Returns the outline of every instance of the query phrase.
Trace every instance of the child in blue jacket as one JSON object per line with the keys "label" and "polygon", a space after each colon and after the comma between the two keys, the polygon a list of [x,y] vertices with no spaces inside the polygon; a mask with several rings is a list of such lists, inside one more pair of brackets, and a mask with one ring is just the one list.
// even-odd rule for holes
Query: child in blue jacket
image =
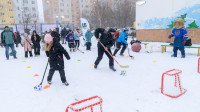
{"label": "child in blue jacket", "polygon": [[73,52],[71,51],[75,52],[75,47],[74,40],[75,42],[74,36],[74,32],[73,34],[72,30],[69,30],[69,32],[66,36],[66,40],[68,43],[69,49],[70,47],[70,52]]}
{"label": "child in blue jacket", "polygon": [[169,36],[169,37],[167,38],[172,39],[170,38],[174,36],[175,37],[174,42],[173,49],[174,55],[173,53],[172,57],[177,57],[177,50],[180,50],[181,52],[181,56],[182,54],[181,58],[185,58],[185,52],[184,45],[186,42],[188,38],[187,30],[184,26],[184,22],[183,19],[180,18],[178,19],[174,22],[174,27],[175,27],[172,31],[172,32]]}
{"label": "child in blue jacket", "polygon": [[121,45],[123,45],[123,47],[119,55],[124,56],[123,54],[128,45],[127,41],[128,37],[128,29],[127,28],[123,30],[121,35],[120,36],[117,40],[116,48],[113,55],[114,57],[121,48]]}

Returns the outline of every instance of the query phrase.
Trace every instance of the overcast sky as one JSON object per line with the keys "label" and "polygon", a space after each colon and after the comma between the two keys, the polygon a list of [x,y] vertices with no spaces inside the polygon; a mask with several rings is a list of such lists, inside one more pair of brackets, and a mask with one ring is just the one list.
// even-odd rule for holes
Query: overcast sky
{"label": "overcast sky", "polygon": [[42,0],[37,0],[38,5],[39,15],[40,22],[44,23],[42,22],[44,22],[43,9]]}

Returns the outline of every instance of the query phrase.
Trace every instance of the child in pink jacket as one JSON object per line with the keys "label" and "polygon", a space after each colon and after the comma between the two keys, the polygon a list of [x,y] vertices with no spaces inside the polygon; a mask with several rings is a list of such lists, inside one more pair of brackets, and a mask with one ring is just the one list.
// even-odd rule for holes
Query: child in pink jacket
{"label": "child in pink jacket", "polygon": [[22,41],[23,46],[24,44],[25,58],[28,58],[28,51],[31,58],[33,55],[32,54],[32,50],[31,46],[33,46],[31,44],[32,42],[30,38],[29,39],[28,34],[25,33],[24,38]]}

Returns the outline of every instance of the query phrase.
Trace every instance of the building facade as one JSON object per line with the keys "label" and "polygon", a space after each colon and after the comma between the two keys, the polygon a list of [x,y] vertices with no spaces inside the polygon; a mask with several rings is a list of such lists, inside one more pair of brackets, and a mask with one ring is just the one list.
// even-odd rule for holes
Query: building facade
{"label": "building facade", "polygon": [[13,5],[13,1],[11,0],[0,0],[0,24],[6,25],[15,24],[14,9]]}
{"label": "building facade", "polygon": [[95,1],[93,0],[43,0],[44,18],[45,23],[52,24],[58,23],[67,24],[72,23],[75,27],[79,27],[80,25],[80,18],[84,16],[82,15],[86,15],[88,16],[90,15],[91,5],[91,1]]}
{"label": "building facade", "polygon": [[27,21],[31,24],[34,24],[39,22],[39,16],[38,7],[37,0],[13,0],[14,6],[15,20],[15,24],[22,24]]}

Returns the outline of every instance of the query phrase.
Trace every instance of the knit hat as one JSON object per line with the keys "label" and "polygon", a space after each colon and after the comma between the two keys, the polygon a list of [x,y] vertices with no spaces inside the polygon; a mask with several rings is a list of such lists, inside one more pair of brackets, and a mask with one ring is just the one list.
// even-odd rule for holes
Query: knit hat
{"label": "knit hat", "polygon": [[53,37],[49,34],[46,34],[44,38],[45,42],[48,43],[52,42],[53,41]]}
{"label": "knit hat", "polygon": [[184,27],[184,22],[182,18],[178,18],[180,19],[175,20],[174,25],[175,28],[180,29]]}

